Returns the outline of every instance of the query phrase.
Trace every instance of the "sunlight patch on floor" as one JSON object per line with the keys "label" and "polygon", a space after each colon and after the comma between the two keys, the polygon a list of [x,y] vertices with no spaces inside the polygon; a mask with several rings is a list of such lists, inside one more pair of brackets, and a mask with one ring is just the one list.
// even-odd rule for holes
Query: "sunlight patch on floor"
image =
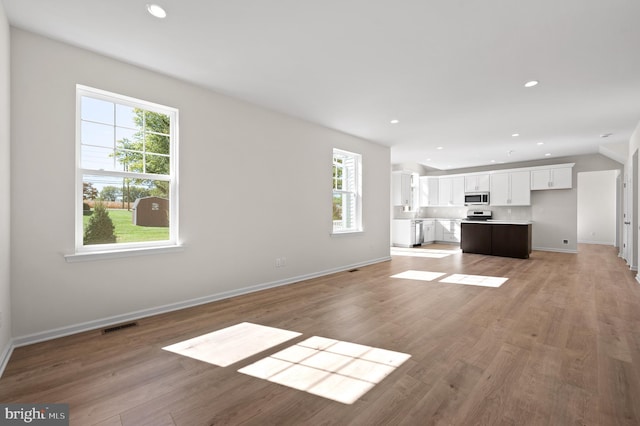
{"label": "sunlight patch on floor", "polygon": [[393,275],[392,274],[391,278],[397,278],[414,280],[431,281],[441,277],[447,273],[425,271],[411,270],[407,270],[407,271]]}
{"label": "sunlight patch on floor", "polygon": [[212,364],[224,367],[297,337],[301,335],[300,333],[251,323],[245,322],[161,348],[165,350]]}
{"label": "sunlight patch on floor", "polygon": [[440,282],[458,284],[491,287],[495,288],[499,287],[508,280],[508,278],[500,277],[482,276],[474,275],[454,274],[439,281]]}
{"label": "sunlight patch on floor", "polygon": [[446,250],[434,249],[408,248],[391,247],[390,254],[393,256],[422,257],[425,258],[444,258],[449,256],[460,252],[459,249]]}
{"label": "sunlight patch on floor", "polygon": [[314,336],[295,345],[238,370],[241,373],[276,383],[346,404],[353,403],[408,359],[411,355],[317,336]]}

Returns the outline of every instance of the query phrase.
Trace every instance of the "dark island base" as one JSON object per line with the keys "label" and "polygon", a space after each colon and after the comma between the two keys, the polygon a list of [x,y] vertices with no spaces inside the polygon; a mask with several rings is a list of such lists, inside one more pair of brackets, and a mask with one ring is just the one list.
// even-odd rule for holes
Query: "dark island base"
{"label": "dark island base", "polygon": [[464,253],[471,253],[528,259],[532,250],[532,224],[504,224],[482,223],[461,223],[461,248]]}

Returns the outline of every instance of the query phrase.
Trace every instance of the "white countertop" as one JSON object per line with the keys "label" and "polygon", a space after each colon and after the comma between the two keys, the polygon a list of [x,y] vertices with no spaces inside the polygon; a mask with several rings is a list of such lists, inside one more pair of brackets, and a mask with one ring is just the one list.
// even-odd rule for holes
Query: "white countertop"
{"label": "white countertop", "polygon": [[441,218],[427,217],[429,218],[421,217],[418,217],[414,218],[395,218],[392,220],[417,220],[421,221],[430,220],[447,220],[462,221],[465,219],[457,218]]}
{"label": "white countertop", "polygon": [[499,224],[520,225],[526,225],[533,224],[533,222],[528,220],[505,220],[491,219],[489,220],[484,221],[472,220],[462,220],[462,223],[485,224]]}

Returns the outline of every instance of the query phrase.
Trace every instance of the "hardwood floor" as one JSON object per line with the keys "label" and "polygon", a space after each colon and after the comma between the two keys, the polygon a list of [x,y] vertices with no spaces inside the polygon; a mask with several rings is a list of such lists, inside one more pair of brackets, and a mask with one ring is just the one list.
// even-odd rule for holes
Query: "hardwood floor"
{"label": "hardwood floor", "polygon": [[[579,255],[534,251],[527,260],[458,253],[441,258],[396,256],[389,262],[140,320],[138,326],[103,335],[97,330],[15,349],[0,383],[0,402],[68,403],[73,425],[208,425],[212,424],[291,425],[412,425],[421,424],[474,425],[640,425],[640,286],[613,247],[581,245]],[[410,358],[351,406],[239,373],[238,369],[312,336],[321,336],[411,354]],[[300,332],[302,336],[223,368],[165,351],[161,347],[245,321]],[[408,269],[510,278],[500,288],[493,288],[389,278]]]}

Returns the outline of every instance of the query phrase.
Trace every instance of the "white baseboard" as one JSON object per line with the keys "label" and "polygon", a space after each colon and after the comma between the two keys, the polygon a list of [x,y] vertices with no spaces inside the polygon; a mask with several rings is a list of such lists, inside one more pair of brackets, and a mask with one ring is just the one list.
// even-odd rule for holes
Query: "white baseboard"
{"label": "white baseboard", "polygon": [[9,340],[9,341],[6,347],[5,347],[0,355],[0,376],[1,378],[10,358],[15,347],[13,340]]}
{"label": "white baseboard", "polygon": [[531,249],[539,251],[555,252],[564,253],[570,253],[574,254],[578,253],[578,251],[573,249],[564,249],[556,248],[538,247],[534,247]]}
{"label": "white baseboard", "polygon": [[308,274],[260,284],[230,291],[223,292],[184,301],[113,316],[49,330],[28,335],[14,338],[11,350],[14,348],[83,332],[102,328],[151,316],[187,308],[258,291],[290,284],[356,268],[391,260],[391,256],[381,258],[375,259]]}
{"label": "white baseboard", "polygon": [[578,244],[589,244],[600,245],[615,246],[615,243],[613,242],[600,241],[586,240],[578,240]]}

